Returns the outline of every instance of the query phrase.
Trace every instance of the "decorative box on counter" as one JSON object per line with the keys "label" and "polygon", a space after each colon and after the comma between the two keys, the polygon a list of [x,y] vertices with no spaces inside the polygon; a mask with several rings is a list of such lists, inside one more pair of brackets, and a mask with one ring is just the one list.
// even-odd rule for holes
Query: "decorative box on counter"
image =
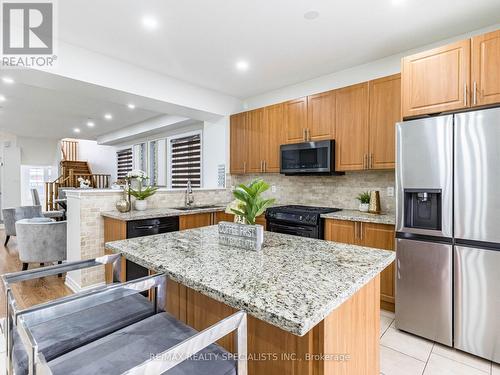
{"label": "decorative box on counter", "polygon": [[218,225],[219,239],[219,243],[224,245],[247,249],[248,250],[259,251],[261,250],[264,237],[264,229],[262,225],[251,225],[229,222],[220,222]]}

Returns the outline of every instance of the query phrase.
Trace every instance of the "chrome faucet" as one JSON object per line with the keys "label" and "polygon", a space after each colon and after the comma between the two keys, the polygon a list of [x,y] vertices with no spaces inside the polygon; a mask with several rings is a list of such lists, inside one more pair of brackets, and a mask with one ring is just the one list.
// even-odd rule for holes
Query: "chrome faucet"
{"label": "chrome faucet", "polygon": [[192,187],[191,182],[192,181],[188,180],[186,189],[185,194],[185,206],[189,207],[189,206],[193,205],[194,201],[194,197]]}

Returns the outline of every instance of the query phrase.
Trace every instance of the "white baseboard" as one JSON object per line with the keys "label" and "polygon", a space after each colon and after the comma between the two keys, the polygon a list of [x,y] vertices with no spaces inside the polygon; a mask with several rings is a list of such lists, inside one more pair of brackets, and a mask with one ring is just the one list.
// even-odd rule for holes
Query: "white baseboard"
{"label": "white baseboard", "polygon": [[103,282],[91,285],[83,288],[68,275],[70,274],[66,274],[65,283],[65,285],[75,293],[79,293],[80,292],[104,286],[106,282]]}

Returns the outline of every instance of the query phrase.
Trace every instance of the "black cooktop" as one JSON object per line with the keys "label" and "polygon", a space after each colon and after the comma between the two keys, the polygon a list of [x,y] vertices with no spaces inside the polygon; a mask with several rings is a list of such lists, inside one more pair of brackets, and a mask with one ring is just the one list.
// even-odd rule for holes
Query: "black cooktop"
{"label": "black cooktop", "polygon": [[267,209],[275,212],[292,213],[305,213],[322,214],[340,211],[342,210],[338,208],[322,207],[309,206],[301,205],[287,205],[283,206],[278,206]]}

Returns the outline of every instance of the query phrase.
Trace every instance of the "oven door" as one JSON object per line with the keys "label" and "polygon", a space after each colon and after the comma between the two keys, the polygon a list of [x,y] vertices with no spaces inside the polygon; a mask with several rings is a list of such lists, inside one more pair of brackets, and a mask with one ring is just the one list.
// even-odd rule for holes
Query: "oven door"
{"label": "oven door", "polygon": [[330,173],[334,171],[334,161],[333,159],[334,141],[322,141],[318,142],[308,142],[296,144],[284,145],[280,147],[281,158],[280,173],[285,174],[321,173]]}
{"label": "oven door", "polygon": [[298,224],[285,224],[274,222],[269,222],[268,220],[267,227],[267,231],[299,236],[311,238],[319,238],[319,232],[317,226],[306,226]]}

